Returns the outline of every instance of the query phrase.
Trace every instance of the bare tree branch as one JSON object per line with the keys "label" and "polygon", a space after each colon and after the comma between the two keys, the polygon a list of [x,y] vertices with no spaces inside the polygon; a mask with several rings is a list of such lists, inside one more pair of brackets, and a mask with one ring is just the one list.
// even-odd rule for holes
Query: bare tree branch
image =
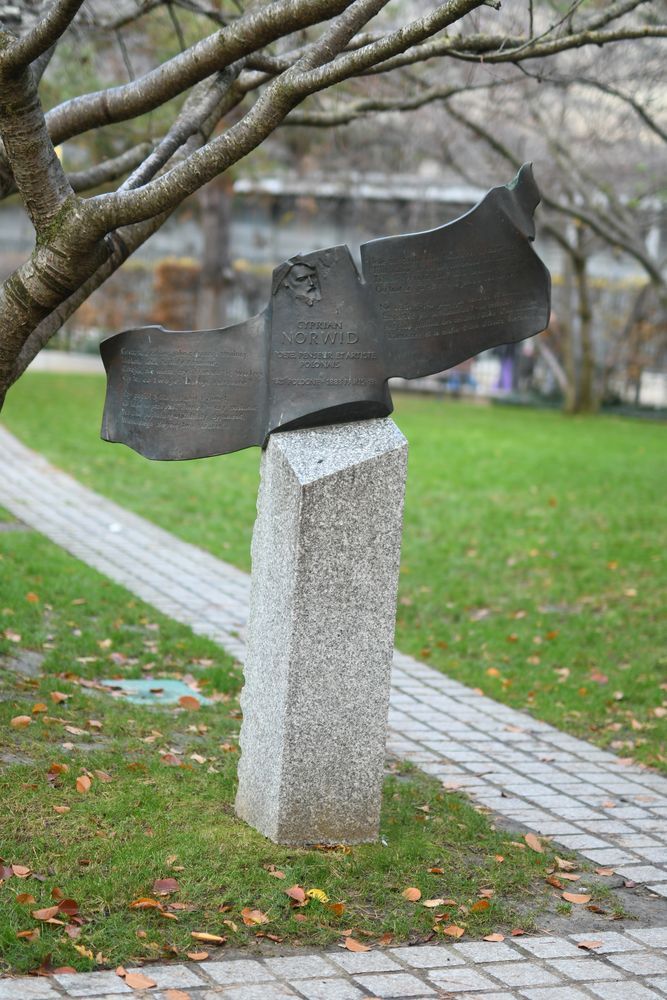
{"label": "bare tree branch", "polygon": [[344,35],[345,39],[338,51],[355,32],[345,30],[348,23],[363,24],[385,5],[388,0],[355,0],[324,35],[310,46],[298,62],[269,85],[243,119],[173,170],[137,191],[99,196],[91,202],[97,223],[105,232],[114,226],[114,219],[126,224],[140,221],[181,201],[204,183],[223,171],[253,149],[279,126],[290,110],[311,93],[344,79],[380,56],[396,52],[454,21],[470,10],[481,5],[484,0],[451,0],[436,11],[362,49],[335,58],[337,40]]}
{"label": "bare tree branch", "polygon": [[[622,239],[617,231],[609,232],[602,223],[597,213],[595,215],[574,204],[563,203],[543,192],[542,197],[543,204],[555,211],[575,219],[585,224],[608,244],[620,246],[642,266],[651,281],[658,286],[665,286],[665,277],[643,248],[637,246],[635,242]],[[505,145],[485,128],[454,109],[452,105],[446,104],[447,113],[455,120],[481,139],[496,153],[517,169],[521,166],[521,160]]]}
{"label": "bare tree branch", "polygon": [[283,126],[333,127],[350,123],[370,114],[413,110],[435,102],[444,101],[458,94],[484,90],[489,90],[510,85],[515,81],[509,80],[495,80],[482,84],[463,84],[459,86],[442,86],[424,87],[420,92],[405,98],[366,100],[355,101],[331,110],[315,111],[293,111],[284,119]]}
{"label": "bare tree branch", "polygon": [[26,34],[7,45],[4,49],[0,48],[0,69],[4,75],[14,73],[28,66],[55,44],[66,30],[85,0],[57,0],[44,18],[34,25]]}
{"label": "bare tree branch", "polygon": [[265,7],[239,18],[131,83],[74,98],[51,110],[46,117],[53,143],[58,144],[92,128],[127,120],[149,111],[184,92],[213,73],[221,70],[272,41],[291,32],[320,22],[338,14],[349,5],[349,0],[276,0]]}

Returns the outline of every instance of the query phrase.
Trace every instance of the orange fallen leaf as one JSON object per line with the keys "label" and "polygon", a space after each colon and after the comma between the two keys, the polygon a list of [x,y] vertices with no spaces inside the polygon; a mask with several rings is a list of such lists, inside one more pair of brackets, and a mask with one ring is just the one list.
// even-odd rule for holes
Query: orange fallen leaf
{"label": "orange fallen leaf", "polygon": [[129,904],[130,908],[137,909],[161,908],[162,904],[158,900],[147,897],[141,897]]}
{"label": "orange fallen leaf", "polygon": [[371,950],[371,947],[360,942],[352,937],[346,937],[344,940],[344,947],[351,952],[367,952]]}
{"label": "orange fallen leaf", "polygon": [[186,710],[197,711],[201,706],[200,700],[193,696],[186,695],[179,697],[178,701],[179,705]]}
{"label": "orange fallen leaf", "polygon": [[534,833],[529,833],[524,836],[525,844],[534,851],[538,853],[544,853],[544,848],[540,840]]}
{"label": "orange fallen leaf", "polygon": [[36,904],[36,899],[31,894],[27,893],[19,893],[16,897],[16,902],[21,905],[30,904]]}
{"label": "orange fallen leaf", "polygon": [[563,890],[564,885],[558,877],[553,874],[545,878],[546,882],[555,888]]}
{"label": "orange fallen leaf", "polygon": [[270,922],[270,918],[259,909],[252,909],[247,907],[241,910],[241,914],[243,921],[246,926],[251,926]]}
{"label": "orange fallen leaf", "polygon": [[578,942],[577,947],[581,949],[588,950],[593,950],[598,948],[602,946],[603,942],[599,940],[585,940]]}
{"label": "orange fallen leaf", "polygon": [[584,904],[589,902],[592,896],[588,894],[578,894],[566,892],[562,892],[562,898],[568,902],[575,904]]}
{"label": "orange fallen leaf", "polygon": [[57,691],[50,692],[50,697],[53,702],[57,704],[61,703],[65,701],[69,698],[69,695],[65,693]]}
{"label": "orange fallen leaf", "polygon": [[519,928],[514,928],[511,932],[511,936],[516,937],[525,935],[525,931],[523,929]]}
{"label": "orange fallen leaf", "polygon": [[94,770],[94,775],[103,783],[109,783],[113,781],[113,778],[106,772],[102,770]]}
{"label": "orange fallen leaf", "polygon": [[470,908],[470,912],[479,912],[488,909],[490,905],[488,899],[480,899]]}
{"label": "orange fallen leaf", "polygon": [[25,930],[17,932],[16,937],[19,939],[29,940],[27,941],[33,942],[39,939],[40,935],[40,929],[36,927],[30,930]]}
{"label": "orange fallen leaf", "polygon": [[345,911],[345,904],[342,902],[328,904],[328,908],[337,916],[341,916]]}
{"label": "orange fallen leaf", "polygon": [[57,901],[65,900],[65,895],[63,891],[58,887],[54,887],[51,892],[52,898]]}
{"label": "orange fallen leaf", "polygon": [[406,900],[413,902],[419,901],[422,895],[421,891],[415,887],[410,887],[403,890],[402,895]]}
{"label": "orange fallen leaf", "polygon": [[29,716],[21,715],[11,719],[10,724],[12,727],[18,729],[25,728],[31,724],[32,720]]}
{"label": "orange fallen leaf", "polygon": [[33,715],[43,713],[47,713],[48,709],[45,703],[35,703],[31,710]]}
{"label": "orange fallen leaf", "polygon": [[490,942],[502,942],[504,939],[504,935],[501,933],[493,933],[484,937],[483,940]]}
{"label": "orange fallen leaf", "polygon": [[185,992],[177,989],[168,989],[164,995],[164,1000],[191,1000],[191,994]]}
{"label": "orange fallen leaf", "polygon": [[156,981],[152,980],[147,976],[139,972],[131,973],[127,972],[124,978],[125,983],[133,989],[140,990],[145,989],[149,989],[157,985]]}
{"label": "orange fallen leaf", "polygon": [[432,867],[426,870],[429,871],[427,872],[434,874],[444,874],[444,869],[439,867]]}
{"label": "orange fallen leaf", "polygon": [[31,603],[35,603],[39,602],[39,597],[36,593],[32,592],[28,592],[25,596],[26,600]]}
{"label": "orange fallen leaf", "polygon": [[226,937],[205,932],[191,932],[191,937],[196,940],[203,941],[208,943],[223,944],[227,941]]}
{"label": "orange fallen leaf", "polygon": [[209,953],[205,951],[200,951],[196,952],[186,952],[187,957],[192,961],[204,961],[209,957]]}
{"label": "orange fallen leaf", "polygon": [[77,778],[76,783],[76,791],[82,794],[86,793],[90,790],[92,783],[91,778],[87,775],[82,775]]}
{"label": "orange fallen leaf", "polygon": [[58,814],[64,815],[69,812],[71,807],[67,806],[60,805],[58,806],[53,806],[53,810]]}
{"label": "orange fallen leaf", "polygon": [[296,913],[293,915],[293,919],[297,922],[305,922],[307,921],[307,917],[305,914],[301,913]]}
{"label": "orange fallen leaf", "polygon": [[596,868],[595,873],[599,876],[607,877],[615,874],[615,870],[612,868]]}
{"label": "orange fallen leaf", "polygon": [[440,928],[442,933],[447,935],[458,939],[464,935],[465,931],[462,927],[453,924]]}
{"label": "orange fallen leaf", "polygon": [[444,898],[435,898],[434,899],[424,900],[422,906],[429,908],[435,908],[445,904]]}

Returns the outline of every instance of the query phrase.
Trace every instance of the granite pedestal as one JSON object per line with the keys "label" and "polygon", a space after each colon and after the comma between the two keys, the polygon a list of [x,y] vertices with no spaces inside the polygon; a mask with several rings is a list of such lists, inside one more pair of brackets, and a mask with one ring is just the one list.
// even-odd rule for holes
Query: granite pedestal
{"label": "granite pedestal", "polygon": [[261,481],[252,546],[252,577],[245,674],[237,814],[275,842],[296,845],[316,843],[356,843],[374,840],[378,836],[407,458],[407,441],[389,418],[273,434],[262,458]]}

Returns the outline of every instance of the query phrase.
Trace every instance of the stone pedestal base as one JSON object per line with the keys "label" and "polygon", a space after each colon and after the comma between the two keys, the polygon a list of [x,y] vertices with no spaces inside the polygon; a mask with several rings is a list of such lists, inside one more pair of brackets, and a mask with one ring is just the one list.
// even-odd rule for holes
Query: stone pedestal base
{"label": "stone pedestal base", "polygon": [[273,434],[262,458],[261,481],[252,546],[252,578],[245,677],[237,814],[275,842],[296,845],[316,843],[356,843],[374,840],[378,836],[407,458],[407,442],[390,418]]}

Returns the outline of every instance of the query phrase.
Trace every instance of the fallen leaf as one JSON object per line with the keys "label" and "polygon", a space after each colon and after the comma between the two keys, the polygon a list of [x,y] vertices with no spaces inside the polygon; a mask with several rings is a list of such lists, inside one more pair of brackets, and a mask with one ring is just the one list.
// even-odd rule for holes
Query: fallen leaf
{"label": "fallen leaf", "polygon": [[560,858],[557,855],[555,858],[555,863],[559,870],[564,871],[574,871],[578,866],[576,862]]}
{"label": "fallen leaf", "polygon": [[196,940],[216,944],[223,944],[227,941],[226,937],[214,934],[203,932],[191,932],[191,937]]}
{"label": "fallen leaf", "polygon": [[325,903],[329,902],[329,898],[323,890],[318,888],[313,888],[306,891],[306,894],[310,899],[314,899],[320,902]]}
{"label": "fallen leaf", "polygon": [[422,895],[421,891],[415,887],[410,887],[403,890],[402,895],[405,899],[412,902],[416,902],[420,900]]}
{"label": "fallen leaf", "polygon": [[31,894],[27,893],[21,893],[16,896],[16,902],[21,905],[30,904],[36,904],[36,899]]}
{"label": "fallen leaf", "polygon": [[178,882],[175,878],[169,877],[167,878],[159,879],[155,880],[152,887],[152,891],[157,895],[165,896],[180,890],[180,886]]}
{"label": "fallen leaf", "polygon": [[425,900],[422,905],[428,908],[435,908],[445,904],[444,898],[435,898],[433,899]]}
{"label": "fallen leaf", "polygon": [[63,891],[58,887],[54,887],[51,892],[52,898],[57,901],[65,900],[65,895]]}
{"label": "fallen leaf", "polygon": [[25,596],[26,600],[31,603],[35,603],[39,602],[39,597],[36,593],[32,592],[28,592]]}
{"label": "fallen leaf", "polygon": [[92,783],[91,778],[87,775],[82,775],[77,778],[76,783],[76,791],[82,794],[86,793],[90,790]]}
{"label": "fallen leaf", "polygon": [[493,933],[484,937],[483,940],[490,942],[502,942],[504,939],[504,935],[500,933]]}
{"label": "fallen leaf", "polygon": [[488,899],[480,899],[470,908],[470,912],[479,912],[488,909],[490,906]]}
{"label": "fallen leaf", "polygon": [[562,890],[564,886],[560,879],[553,874],[545,878],[546,882],[555,888]]}
{"label": "fallen leaf", "polygon": [[47,921],[55,917],[59,910],[59,905],[36,910],[31,912],[31,915],[38,920]]}
{"label": "fallen leaf", "polygon": [[371,947],[360,942],[352,937],[346,937],[344,940],[344,947],[351,952],[367,952],[371,950]]}
{"label": "fallen leaf", "polygon": [[109,783],[113,781],[113,778],[107,772],[100,770],[94,770],[93,772],[96,777],[103,783]]}
{"label": "fallen leaf", "polygon": [[177,756],[171,753],[167,753],[162,755],[161,759],[162,763],[171,766],[181,767],[182,763]]}
{"label": "fallen leaf", "polygon": [[18,729],[25,728],[31,724],[32,720],[29,716],[21,715],[11,719],[10,724],[12,727]]}
{"label": "fallen leaf", "polygon": [[201,708],[200,700],[193,696],[185,695],[179,698],[178,702],[181,707],[187,710],[195,711]]}
{"label": "fallen leaf", "polygon": [[525,931],[520,928],[516,928],[511,931],[511,936],[516,937],[525,935]]}
{"label": "fallen leaf", "polygon": [[50,697],[53,702],[57,704],[61,703],[65,701],[69,698],[68,694],[58,691],[54,691],[50,693]]}
{"label": "fallen leaf", "polygon": [[33,715],[43,713],[47,713],[48,709],[45,703],[35,703],[31,710]]}
{"label": "fallen leaf", "polygon": [[430,873],[435,874],[444,874],[444,869],[439,867],[433,867],[426,870]]}
{"label": "fallen leaf", "polygon": [[246,926],[251,926],[270,922],[270,918],[259,909],[252,909],[247,907],[241,910],[241,914],[243,921]]}
{"label": "fallen leaf", "polygon": [[197,952],[186,952],[187,957],[192,961],[203,961],[209,958],[209,953],[205,951],[201,951]]}
{"label": "fallen leaf", "polygon": [[285,891],[288,896],[300,905],[303,905],[306,901],[306,894],[302,887],[295,885],[285,890]]}
{"label": "fallen leaf", "polygon": [[603,942],[598,940],[586,940],[578,942],[577,947],[586,950],[593,950],[602,946]]}
{"label": "fallen leaf", "polygon": [[599,876],[606,877],[611,876],[615,874],[615,870],[612,868],[596,868],[595,873]]}
{"label": "fallen leaf", "polygon": [[294,914],[293,919],[298,922],[305,922],[307,921],[307,917],[305,914],[301,913],[298,913]]}
{"label": "fallen leaf", "polygon": [[463,936],[465,932],[464,928],[453,924],[439,928],[443,934],[450,936],[457,939]]}
{"label": "fallen leaf", "polygon": [[577,881],[581,879],[581,875],[567,872],[560,872],[560,878],[569,881],[573,882]]}
{"label": "fallen leaf", "polygon": [[191,1000],[191,994],[185,992],[177,989],[168,989],[164,995],[164,1000]]}
{"label": "fallen leaf", "polygon": [[538,853],[544,853],[544,848],[539,837],[532,833],[529,833],[524,836],[525,844],[534,851]]}
{"label": "fallen leaf", "polygon": [[140,990],[145,989],[149,989],[157,985],[156,981],[139,972],[127,973],[124,978],[125,983],[133,989]]}
{"label": "fallen leaf", "polygon": [[40,935],[40,929],[36,927],[30,930],[26,930],[17,932],[16,937],[20,939],[29,940],[27,941],[33,942],[39,939]]}
{"label": "fallen leaf", "polygon": [[156,899],[145,897],[141,897],[129,904],[130,908],[139,909],[162,908],[162,904]]}
{"label": "fallen leaf", "polygon": [[327,904],[330,910],[337,916],[341,916],[345,911],[345,904],[341,902]]}
{"label": "fallen leaf", "polygon": [[72,917],[77,915],[79,911],[78,904],[74,899],[67,898],[59,902],[57,909],[62,913]]}
{"label": "fallen leaf", "polygon": [[94,961],[94,955],[92,950],[86,948],[85,946],[81,945],[74,944],[73,947],[78,953],[87,958]]}
{"label": "fallen leaf", "polygon": [[562,898],[568,902],[575,904],[584,904],[589,902],[592,897],[588,894],[578,894],[566,892],[562,892]]}

